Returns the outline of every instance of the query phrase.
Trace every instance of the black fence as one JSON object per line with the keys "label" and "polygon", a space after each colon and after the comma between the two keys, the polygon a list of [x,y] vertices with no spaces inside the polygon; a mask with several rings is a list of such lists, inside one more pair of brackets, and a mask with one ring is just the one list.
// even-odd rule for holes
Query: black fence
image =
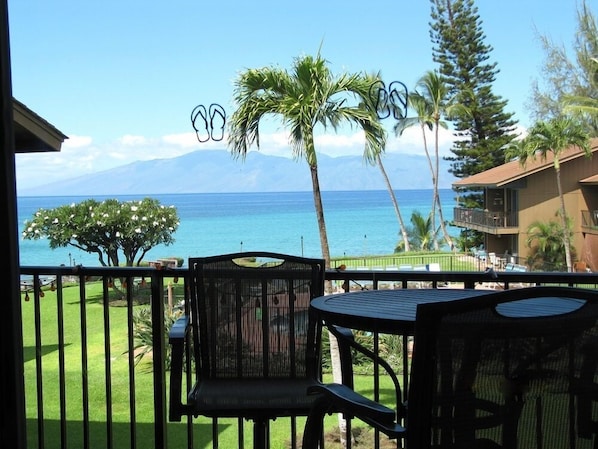
{"label": "black fence", "polygon": [[[21,297],[22,301],[28,448],[158,448],[217,447],[237,447],[238,435],[251,448],[251,424],[235,420],[223,421],[217,427],[203,417],[177,424],[168,422],[167,407],[169,350],[166,338],[169,322],[185,309],[187,295],[186,284],[188,272],[185,268],[21,267]],[[440,261],[441,271],[430,271],[429,261],[427,270],[409,270],[348,267],[329,269],[326,276],[330,293],[360,289],[416,288],[448,288],[452,287],[506,289],[530,285],[561,285],[594,288],[598,285],[598,273],[511,272],[488,270],[452,271]],[[296,429],[282,419],[272,423],[271,438],[280,438],[272,447],[296,447],[300,424]]]}

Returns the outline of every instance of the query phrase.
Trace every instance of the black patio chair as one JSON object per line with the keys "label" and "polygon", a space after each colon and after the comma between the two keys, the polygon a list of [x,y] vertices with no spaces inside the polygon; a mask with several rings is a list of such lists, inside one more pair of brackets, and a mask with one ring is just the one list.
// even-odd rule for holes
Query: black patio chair
{"label": "black patio chair", "polygon": [[497,292],[468,299],[420,305],[417,309],[415,340],[407,404],[382,404],[356,392],[345,385],[329,384],[310,387],[319,396],[308,418],[304,432],[303,449],[315,449],[325,413],[342,411],[348,419],[357,418],[393,439],[404,440],[408,449],[446,448],[455,449],[495,448],[522,449],[541,448],[545,449],[584,448],[595,447],[598,417],[598,373],[596,369],[598,357],[598,294],[596,290],[561,287],[531,287]]}
{"label": "black patio chair", "polygon": [[[320,382],[320,358],[321,336],[319,324],[308,319],[308,310],[311,299],[324,294],[324,261],[267,252],[245,252],[211,257],[189,259],[190,279],[190,301],[189,314],[179,319],[172,328],[169,339],[172,349],[169,420],[179,422],[184,415],[197,416],[201,415],[213,418],[213,436],[217,438],[218,418],[238,417],[240,427],[243,420],[253,420],[254,448],[269,448],[269,421],[281,417],[292,417],[294,429],[296,416],[307,416],[314,398],[306,393],[308,387]],[[194,380],[188,393],[182,393],[182,382],[185,353],[191,353]],[[186,342],[192,345],[191,352],[185,349]],[[239,441],[244,437],[240,431]]]}

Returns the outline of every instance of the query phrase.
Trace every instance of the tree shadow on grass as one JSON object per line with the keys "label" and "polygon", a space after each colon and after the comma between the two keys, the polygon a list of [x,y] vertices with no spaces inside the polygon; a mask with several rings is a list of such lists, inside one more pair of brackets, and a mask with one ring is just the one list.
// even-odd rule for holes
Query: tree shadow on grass
{"label": "tree shadow on grass", "polygon": [[[112,444],[108,444],[109,434],[108,423],[94,421],[89,423],[87,447],[92,448],[105,448],[110,447],[121,448],[136,447],[146,449],[152,449],[156,447],[155,442],[154,426],[150,423],[137,423],[132,427],[130,423],[116,422],[111,424]],[[67,420],[64,426],[64,437],[60,420],[48,419],[43,420],[43,425],[40,430],[37,419],[27,419],[27,447],[41,449],[81,448],[85,447],[84,425],[82,421]],[[188,448],[186,423],[167,423],[167,444],[169,449],[184,449]],[[193,448],[212,448],[212,425],[205,423],[193,423]],[[226,430],[229,424],[219,424],[219,430],[220,434]],[[44,436],[40,443],[40,435]]]}
{"label": "tree shadow on grass", "polygon": [[[36,346],[24,346],[23,350],[24,362],[27,362],[35,359],[36,355]],[[49,344],[41,346],[41,355],[42,357],[59,349],[59,344]],[[70,345],[70,342],[64,345],[66,347]]]}

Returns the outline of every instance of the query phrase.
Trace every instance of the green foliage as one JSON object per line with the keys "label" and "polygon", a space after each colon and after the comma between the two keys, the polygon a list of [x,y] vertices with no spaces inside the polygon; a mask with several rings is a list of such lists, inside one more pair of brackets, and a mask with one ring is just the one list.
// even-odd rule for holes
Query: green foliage
{"label": "green foliage", "polygon": [[[530,253],[527,263],[533,270],[542,271],[567,271],[567,266],[565,248],[563,237],[564,232],[562,226],[559,222],[551,221],[547,222],[535,221],[527,229],[528,236],[526,240],[526,244],[530,249]],[[571,230],[571,221],[569,220],[569,225],[568,232],[570,239],[573,234]]]}
{"label": "green foliage", "polygon": [[176,209],[172,206],[168,207],[161,205],[158,200],[146,198],[142,200],[121,202],[116,199],[109,199],[101,202],[91,199],[69,205],[60,206],[54,209],[39,209],[30,220],[26,221],[22,236],[26,239],[35,239],[47,238],[52,249],[69,245],[90,253],[96,253],[102,266],[120,266],[120,253],[124,254],[126,266],[138,265],[148,251],[159,244],[170,245],[174,240],[173,235],[180,224]]}
{"label": "green foliage", "polygon": [[[587,2],[584,0],[579,4],[577,13],[578,25],[574,40],[571,46],[575,51],[575,55],[568,54],[565,46],[558,42],[554,42],[546,35],[539,36],[542,47],[545,52],[545,60],[541,71],[542,75],[542,83],[535,81],[532,87],[532,92],[528,106],[531,110],[533,119],[540,121],[546,121],[557,117],[563,113],[563,105],[565,110],[581,113],[578,117],[591,136],[598,136],[598,117],[595,113],[598,99],[598,64],[595,60],[598,54],[598,26],[594,15],[588,6]],[[594,108],[594,113],[589,113],[588,106]]]}
{"label": "green foliage", "polygon": [[[137,364],[147,356],[151,355],[153,351],[153,343],[152,339],[153,333],[152,328],[151,307],[142,307],[135,311],[133,315],[133,334],[135,343],[134,347],[135,353],[135,359]],[[164,313],[164,325],[165,333],[164,337],[165,347],[165,361],[166,369],[170,369],[171,363],[171,348],[168,342],[168,335],[172,326],[175,322],[183,313],[179,310],[169,310],[167,307]]]}
{"label": "green foliage", "polygon": [[424,218],[419,211],[414,211],[411,216],[411,220],[412,226],[409,230],[410,239],[414,248],[416,248],[421,251],[433,250],[433,237],[432,218],[431,214]]}
{"label": "green foliage", "polygon": [[[402,337],[396,335],[384,334],[380,334],[379,339],[379,349],[378,354],[387,362],[391,365],[396,372],[402,371]],[[358,351],[352,350],[353,367],[355,374],[362,375],[366,374],[371,375],[373,372],[373,364],[372,359]],[[322,343],[323,347],[322,354],[322,366],[323,372],[327,373],[331,371],[330,346],[329,333],[325,327],[322,336]],[[373,351],[373,345],[374,339],[372,333],[358,330],[353,330],[355,342]]]}

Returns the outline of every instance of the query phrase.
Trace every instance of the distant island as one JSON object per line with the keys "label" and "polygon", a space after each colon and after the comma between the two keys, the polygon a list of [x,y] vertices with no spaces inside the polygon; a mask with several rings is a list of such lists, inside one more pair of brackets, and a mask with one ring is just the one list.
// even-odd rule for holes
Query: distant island
{"label": "distant island", "polygon": [[[245,161],[234,159],[227,150],[199,150],[174,158],[139,161],[108,170],[45,185],[17,190],[19,196],[97,195],[130,194],[209,193],[312,191],[310,174],[306,162],[283,157],[265,155],[257,151],[249,152]],[[378,166],[368,166],[361,156],[332,157],[318,154],[320,183],[322,191],[385,190],[386,186]],[[395,190],[432,188],[428,165],[425,156],[392,153],[383,156],[384,167]],[[440,170],[440,188],[450,188],[455,178],[448,173],[449,162],[442,160]]]}

